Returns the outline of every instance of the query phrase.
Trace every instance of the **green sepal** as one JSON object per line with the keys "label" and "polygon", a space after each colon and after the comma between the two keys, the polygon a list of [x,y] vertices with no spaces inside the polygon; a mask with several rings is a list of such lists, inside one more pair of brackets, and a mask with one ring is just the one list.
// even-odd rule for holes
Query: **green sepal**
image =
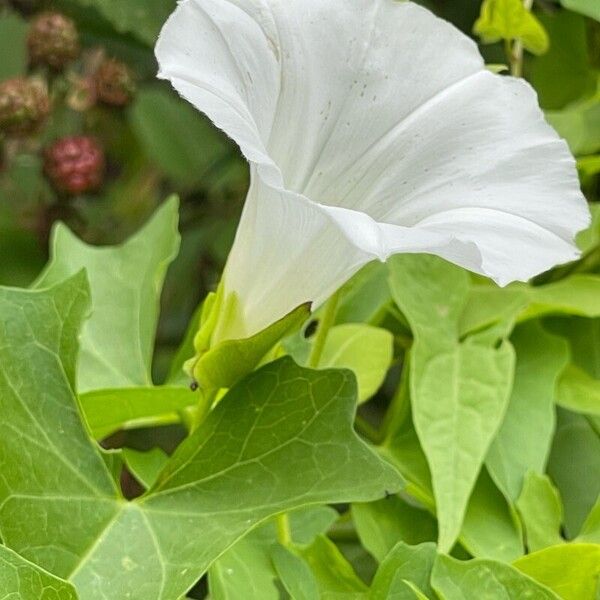
{"label": "green sepal", "polygon": [[210,339],[214,337],[214,324],[223,317],[222,308],[228,313],[227,305],[233,306],[231,302],[226,301],[223,307],[218,290],[213,301],[211,299],[211,306],[207,307],[207,319],[201,326],[195,340],[196,356],[185,363],[185,369],[203,390],[214,390],[222,388],[229,388],[257,367],[265,356],[279,340],[301,326],[310,315],[310,303],[302,304],[288,314],[265,329],[247,338],[222,341],[210,349]]}

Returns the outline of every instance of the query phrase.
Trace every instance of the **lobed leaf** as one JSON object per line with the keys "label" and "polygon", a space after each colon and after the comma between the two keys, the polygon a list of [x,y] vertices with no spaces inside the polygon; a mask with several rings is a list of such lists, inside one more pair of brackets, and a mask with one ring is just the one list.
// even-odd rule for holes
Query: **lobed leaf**
{"label": "lobed leaf", "polygon": [[52,573],[71,581],[85,600],[127,597],[133,600],[180,598],[217,558],[246,533],[274,514],[311,504],[372,500],[399,490],[402,478],[359,439],[352,429],[357,390],[352,374],[344,371],[313,371],[300,368],[288,357],[265,366],[232,389],[191,437],[186,440],[166,465],[154,487],[144,497],[129,503],[122,499],[106,460],[87,434],[79,414],[74,389],[78,331],[89,304],[89,292],[82,274],[47,290],[24,291],[0,289],[0,407],[5,418],[0,422],[0,463],[4,465],[0,488],[0,533],[6,545]]}
{"label": "lobed leaf", "polygon": [[78,373],[78,392],[100,389],[152,385],[150,370],[159,311],[159,298],[167,267],[176,255],[179,246],[178,221],[178,200],[171,197],[139,232],[122,245],[109,247],[93,247],[81,241],[62,224],[57,225],[52,232],[50,262],[35,284],[38,288],[54,285],[85,267],[91,287],[92,312],[82,331]]}
{"label": "lobed leaf", "polygon": [[579,544],[573,543],[553,546],[523,557],[514,562],[514,566],[521,571],[554,591],[556,595],[564,600],[596,600],[597,588],[600,577],[600,545],[594,544]]}

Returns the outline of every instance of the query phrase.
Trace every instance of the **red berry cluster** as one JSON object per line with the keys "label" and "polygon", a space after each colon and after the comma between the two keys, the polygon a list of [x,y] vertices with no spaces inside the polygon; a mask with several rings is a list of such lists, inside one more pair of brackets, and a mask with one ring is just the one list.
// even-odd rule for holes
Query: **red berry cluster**
{"label": "red berry cluster", "polygon": [[96,191],[101,185],[103,180],[105,167],[105,158],[103,150],[95,139],[87,136],[61,138],[46,149],[44,166],[46,174],[56,189],[60,192],[72,195]]}

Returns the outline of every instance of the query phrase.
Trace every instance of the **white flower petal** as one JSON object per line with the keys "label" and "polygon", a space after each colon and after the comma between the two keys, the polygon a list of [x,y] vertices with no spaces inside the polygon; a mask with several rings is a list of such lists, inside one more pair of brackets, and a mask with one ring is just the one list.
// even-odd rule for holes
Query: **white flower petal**
{"label": "white flower petal", "polygon": [[456,29],[413,3],[385,0],[184,0],[165,26],[156,49],[162,77],[170,79],[176,89],[236,141],[252,166],[253,183],[225,275],[225,289],[238,293],[244,312],[245,334],[253,333],[308,300],[319,304],[364,263],[399,252],[430,252],[501,282],[526,279],[554,265],[577,257],[572,237],[588,223],[587,207],[578,185],[576,167],[566,145],[544,121],[533,90],[524,82],[488,73],[474,43]]}

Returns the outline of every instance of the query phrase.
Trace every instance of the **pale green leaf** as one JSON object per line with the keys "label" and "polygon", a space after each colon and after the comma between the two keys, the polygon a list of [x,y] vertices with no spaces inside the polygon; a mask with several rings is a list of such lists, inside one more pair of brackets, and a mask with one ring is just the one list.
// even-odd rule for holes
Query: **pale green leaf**
{"label": "pale green leaf", "polygon": [[35,287],[45,287],[59,282],[83,268],[87,270],[92,296],[92,313],[84,327],[81,338],[81,350],[78,366],[78,390],[82,392],[98,389],[152,385],[150,372],[156,326],[159,312],[159,298],[167,266],[176,255],[179,243],[178,223],[178,201],[173,198],[164,204],[138,233],[121,246],[105,247],[93,247],[82,242],[61,223],[54,228],[51,243],[51,260],[37,282]]}
{"label": "pale green leaf", "polygon": [[501,423],[508,403],[514,368],[514,352],[507,341],[496,344],[497,336],[482,337],[479,344],[476,340],[459,341],[459,324],[468,296],[469,279],[466,272],[435,257],[402,255],[389,260],[391,294],[409,321],[415,338],[410,364],[410,387],[414,424],[431,470],[439,530],[439,545],[442,550],[449,550],[459,534],[469,498],[490,444]]}
{"label": "pale green leaf", "polygon": [[149,489],[155,483],[168,460],[168,455],[160,448],[153,448],[152,450],[143,452],[128,448],[123,448],[122,453],[122,457],[129,470],[144,488]]}
{"label": "pale green leaf", "polygon": [[512,321],[528,306],[529,290],[527,286],[517,283],[505,288],[500,288],[495,285],[474,285],[470,288],[464,309],[461,314],[459,324],[460,334],[463,335],[481,330],[503,321]]}
{"label": "pale green leaf", "polygon": [[193,393],[188,387],[165,386],[156,387],[139,387],[96,390],[82,394],[79,398],[84,415],[94,437],[101,439],[121,429],[128,429],[176,423],[180,421],[179,412],[192,405],[196,405],[206,400],[201,395]]}
{"label": "pale green leaf", "polygon": [[593,274],[574,274],[568,278],[542,286],[534,286],[518,283],[505,288],[489,285],[473,285],[469,291],[459,322],[459,331],[461,336],[479,331],[502,322],[511,322],[516,319],[521,322],[548,315],[559,314],[593,317],[600,316],[600,276]]}
{"label": "pale green leaf", "polygon": [[521,493],[516,503],[517,508],[524,524],[528,550],[532,552],[551,546],[562,543],[560,532],[563,515],[562,505],[559,493],[547,476],[532,472],[527,473]]}
{"label": "pale green leaf", "polygon": [[[52,289],[39,291],[0,290],[0,401],[3,414],[12,416],[0,423],[0,461],[12,467],[4,470],[0,485],[0,534],[5,544],[47,570],[71,581],[85,600],[116,598],[169,600],[181,597],[222,553],[256,525],[277,513],[312,504],[375,500],[398,490],[402,483],[398,474],[361,441],[351,428],[357,399],[354,377],[345,371],[312,371],[300,368],[287,358],[263,367],[229,392],[191,437],[180,446],[163,471],[157,484],[144,497],[129,503],[123,501],[98,447],[89,439],[81,421],[73,391],[78,330],[88,306],[87,288],[82,274]],[[185,545],[181,543],[181,531],[186,531]]]}
{"label": "pale green leaf", "polygon": [[421,380],[414,387],[415,423],[431,468],[440,529],[439,544],[442,549],[449,550],[460,530],[469,497],[490,444],[500,425],[508,403],[514,360],[512,349],[509,344],[503,344],[498,350],[474,345],[460,345],[455,351],[438,355],[429,361]]}
{"label": "pale green leaf", "polygon": [[510,500],[515,501],[521,491],[524,476],[529,470],[544,472],[549,454],[555,425],[554,396],[557,380],[568,361],[568,346],[560,337],[547,333],[538,322],[530,322],[517,328],[511,339],[516,351],[517,358],[514,384],[507,411],[501,426],[487,454],[486,465],[496,484]]}
{"label": "pale green leaf", "polygon": [[188,387],[165,386],[153,387],[123,388],[98,390],[91,392],[87,392],[79,397],[83,413],[95,439],[101,439],[120,429],[131,429],[176,423],[180,421],[179,412],[192,405],[196,405],[204,399],[201,395],[192,393]]}
{"label": "pale green leaf", "polygon": [[[394,301],[404,313],[417,336],[427,340],[427,346],[423,352],[432,355],[441,351],[455,348],[459,334],[458,323],[464,310],[469,294],[469,277],[467,272],[436,257],[425,255],[406,255],[393,256],[387,263],[390,274],[390,287]],[[420,365],[418,371],[423,370],[426,365]]]}
{"label": "pale green leaf", "polygon": [[78,596],[71,584],[54,576],[28,561],[9,549],[0,545],[0,600],[77,600]]}
{"label": "pale green leaf", "polygon": [[[600,203],[594,203],[589,205],[592,218],[592,222],[588,228],[577,235],[577,243],[579,248],[585,253],[592,251],[595,247],[600,245]],[[600,154],[594,156],[581,158],[577,162],[583,185],[585,185],[585,181],[593,178],[600,173]]]}
{"label": "pale green leaf", "polygon": [[596,595],[600,574],[600,545],[592,544],[571,543],[550,547],[528,555],[515,561],[514,566],[521,571],[551,589],[563,600],[596,600]]}
{"label": "pale green leaf", "polygon": [[583,525],[579,534],[576,539],[576,541],[585,542],[590,542],[600,544],[600,496],[588,515]]}
{"label": "pale green leaf", "polygon": [[520,321],[546,315],[560,313],[590,317],[600,316],[600,276],[591,274],[577,274],[565,279],[547,285],[529,288],[529,307],[519,317]]}
{"label": "pale green leaf", "polygon": [[405,579],[413,584],[428,597],[433,598],[433,591],[430,585],[431,572],[436,558],[436,546],[432,543],[426,543],[416,546],[410,546],[401,541],[390,552],[381,564],[373,580],[369,596],[370,600],[411,600],[415,599],[415,592],[405,583]]}
{"label": "pale green leaf", "polygon": [[600,380],[592,377],[587,372],[572,363],[563,371],[558,382],[558,386],[556,396],[556,400],[558,404],[574,412],[589,414],[600,416]]}
{"label": "pale green leaf", "polygon": [[359,403],[364,402],[374,395],[382,384],[393,357],[393,335],[387,330],[362,324],[345,324],[334,327],[329,331],[319,364],[319,368],[346,368],[353,371],[357,379],[359,394]]}
{"label": "pale green leaf", "polygon": [[509,40],[520,39],[525,47],[534,54],[542,54],[548,50],[549,44],[548,36],[544,28],[535,16],[525,8],[522,0],[483,0],[480,16],[474,26],[474,32],[481,37],[484,43],[493,43],[502,40]]}
{"label": "pale green leaf", "polygon": [[519,600],[527,598],[533,600],[560,600],[558,596],[549,589],[509,565],[495,561],[480,559],[463,562],[447,556],[439,555],[433,567],[431,585],[441,598],[445,600],[497,600],[501,598]]}
{"label": "pale green leaf", "polygon": [[563,6],[568,9],[582,14],[597,20],[600,21],[600,4],[595,0],[560,0]]}

